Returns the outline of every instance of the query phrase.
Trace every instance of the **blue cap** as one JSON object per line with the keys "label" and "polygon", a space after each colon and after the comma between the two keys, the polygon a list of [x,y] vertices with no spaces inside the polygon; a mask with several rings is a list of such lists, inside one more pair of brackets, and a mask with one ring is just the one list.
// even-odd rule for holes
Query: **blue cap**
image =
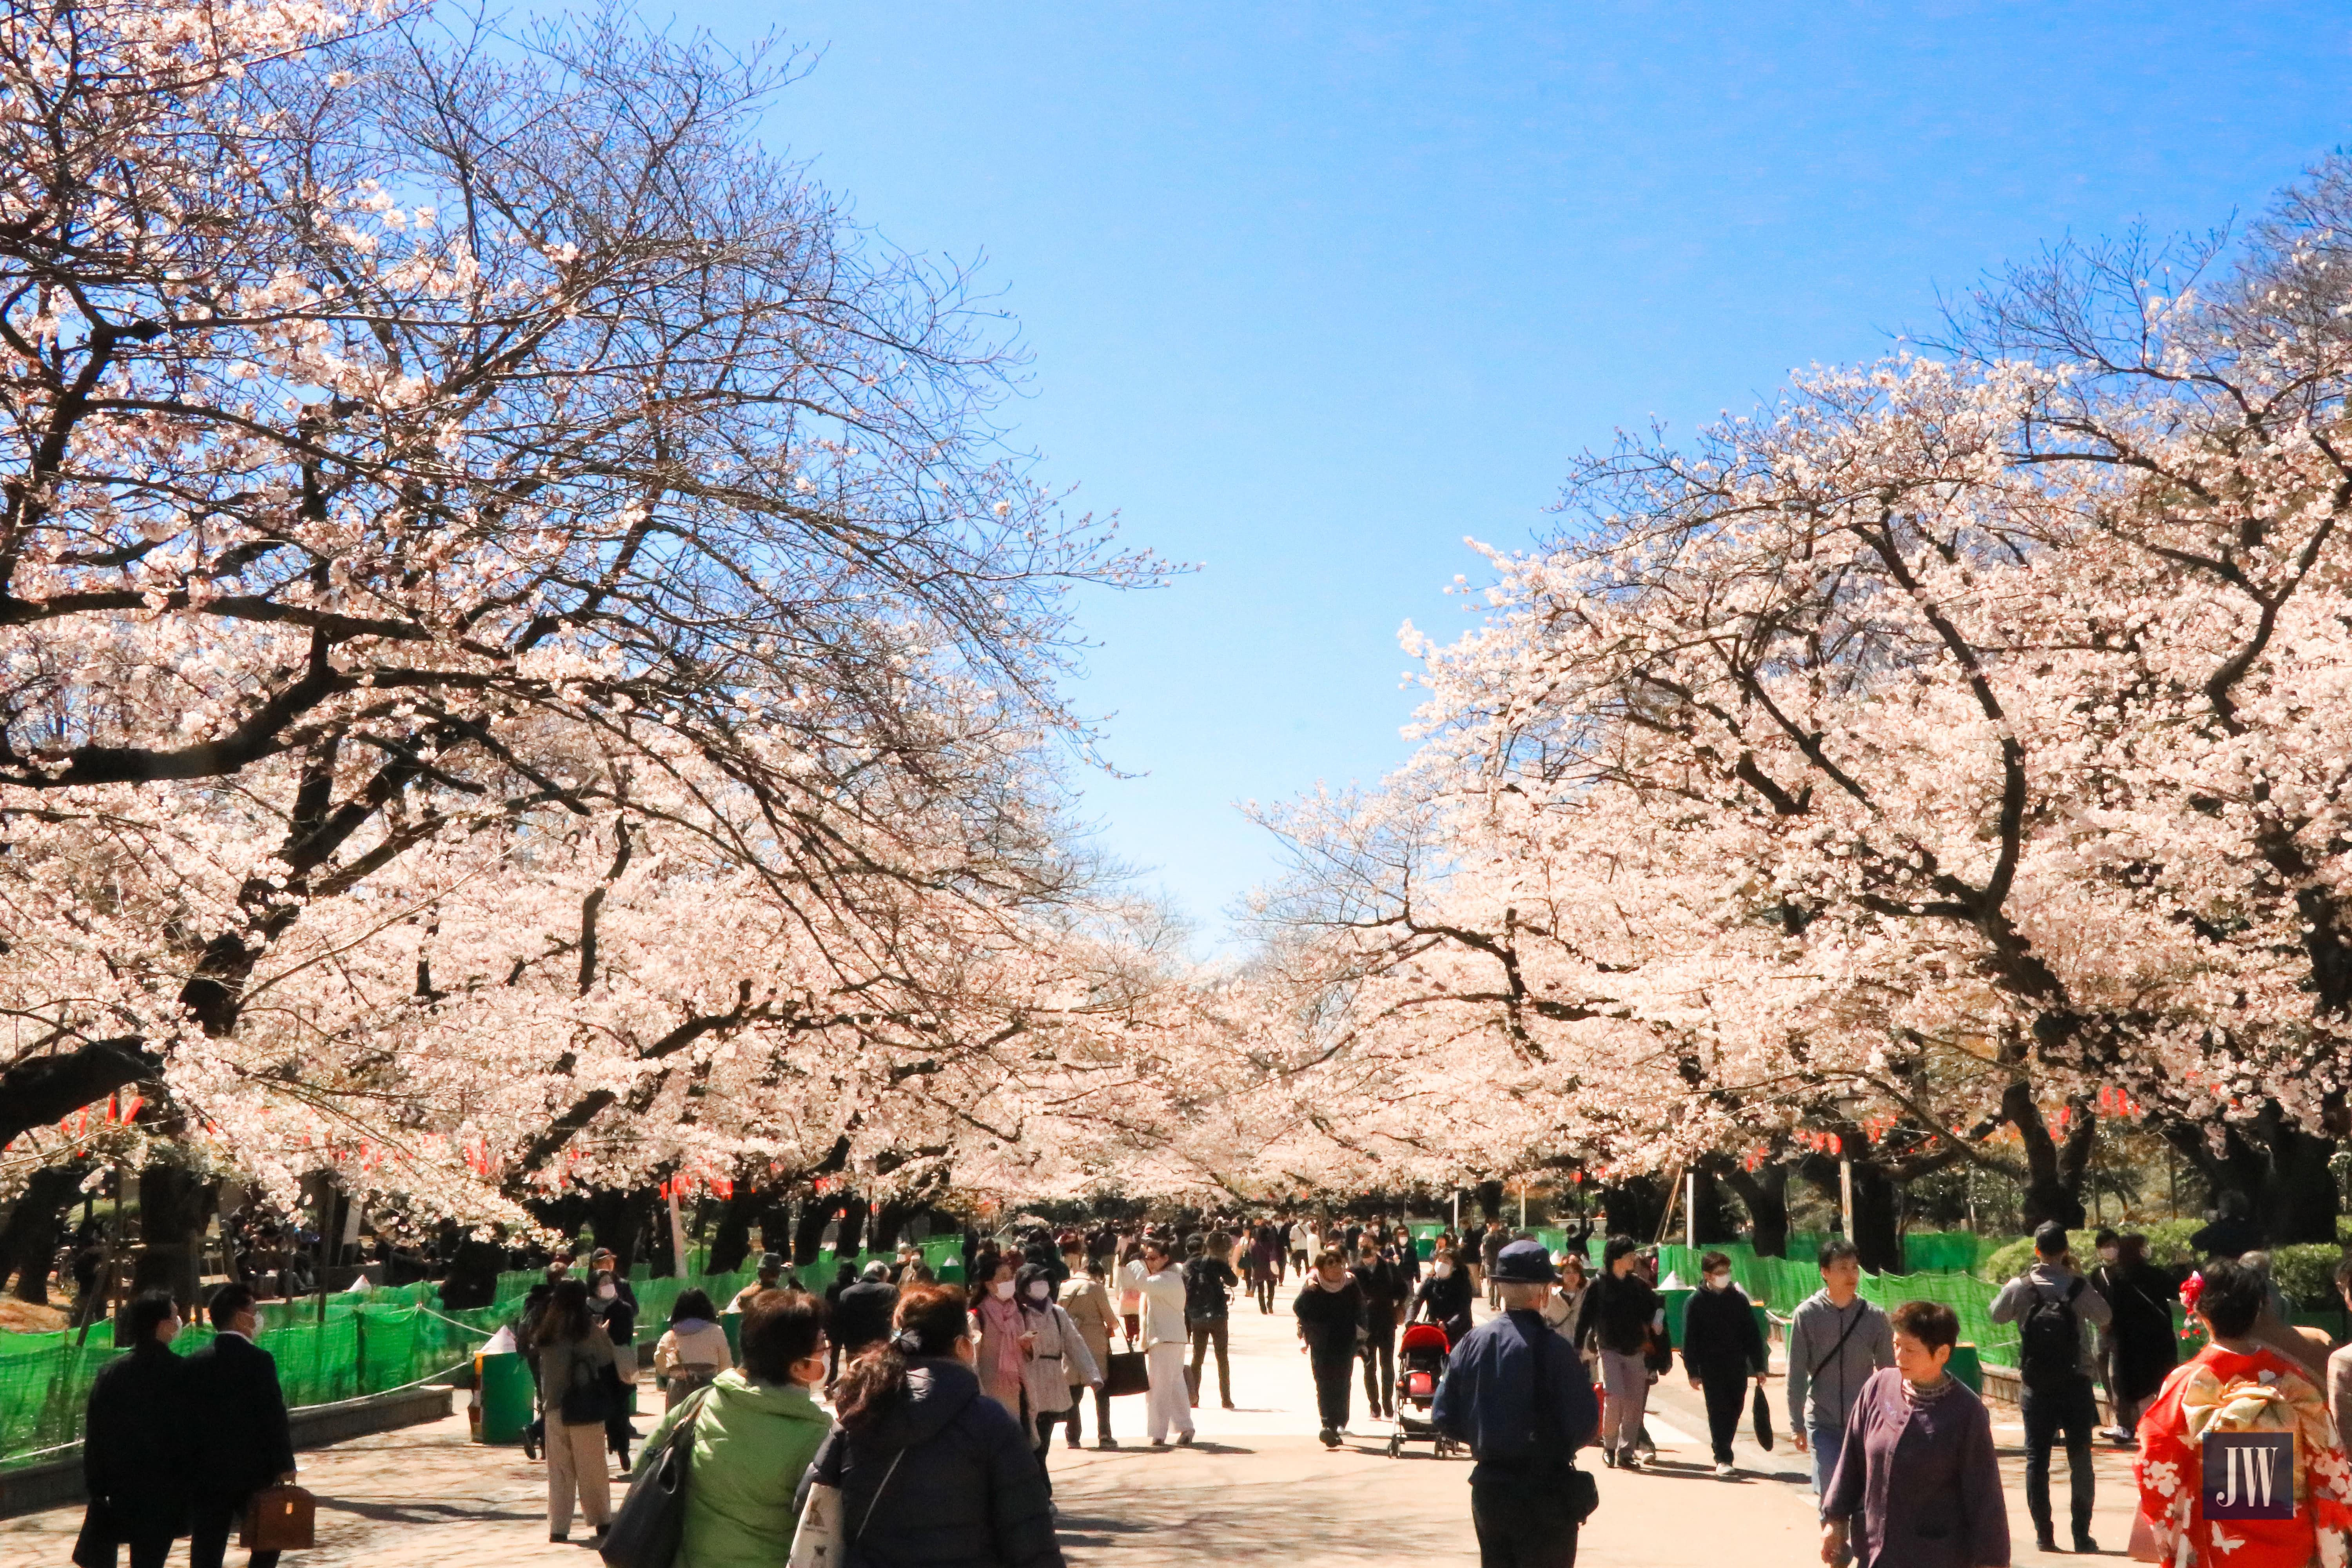
{"label": "blue cap", "polygon": [[1540,1241],[1529,1239],[1509,1242],[1500,1251],[1491,1277],[1498,1283],[1548,1284],[1556,1282],[1557,1276],[1546,1248]]}

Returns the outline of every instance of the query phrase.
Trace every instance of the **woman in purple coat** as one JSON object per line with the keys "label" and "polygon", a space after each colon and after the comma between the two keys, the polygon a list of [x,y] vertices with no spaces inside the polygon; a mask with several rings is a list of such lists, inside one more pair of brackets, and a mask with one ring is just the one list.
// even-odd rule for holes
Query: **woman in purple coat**
{"label": "woman in purple coat", "polygon": [[2011,1560],[2008,1524],[1988,1414],[1977,1395],[1946,1371],[1958,1332],[1958,1318],[1948,1306],[1912,1300],[1891,1313],[1895,1366],[1874,1373],[1859,1395],[1848,1419],[1841,1458],[1823,1500],[1822,1561],[1837,1564],[1851,1549],[1860,1568],[2006,1568]]}

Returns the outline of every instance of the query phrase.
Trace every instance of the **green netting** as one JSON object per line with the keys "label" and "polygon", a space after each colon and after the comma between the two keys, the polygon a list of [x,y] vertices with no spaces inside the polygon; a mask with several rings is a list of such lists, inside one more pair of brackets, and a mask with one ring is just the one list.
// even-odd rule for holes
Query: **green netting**
{"label": "green netting", "polygon": [[[1962,1273],[1865,1274],[1862,1276],[1862,1295],[1886,1309],[1908,1300],[1936,1300],[1952,1307],[1959,1320],[1961,1342],[1976,1344],[1984,1362],[2012,1365],[2018,1339],[2013,1325],[1995,1325],[1987,1313],[2000,1286]],[[1783,1319],[1821,1286],[1819,1268],[1809,1258],[1760,1258],[1745,1243],[1695,1249],[1673,1245],[1659,1247],[1660,1279],[1675,1275],[1684,1285],[1695,1285],[1699,1279],[1698,1259],[1704,1251],[1722,1251],[1731,1259],[1734,1278],[1751,1299]]]}

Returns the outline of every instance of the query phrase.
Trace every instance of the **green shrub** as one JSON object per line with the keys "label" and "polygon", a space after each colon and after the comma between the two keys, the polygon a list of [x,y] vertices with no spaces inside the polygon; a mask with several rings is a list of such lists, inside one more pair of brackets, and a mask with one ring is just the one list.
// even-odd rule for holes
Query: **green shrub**
{"label": "green shrub", "polygon": [[1985,1256],[1977,1271],[1980,1278],[1998,1282],[2011,1279],[2022,1272],[2032,1262],[2033,1249],[2031,1237],[2021,1237],[1996,1248]]}
{"label": "green shrub", "polygon": [[2321,1310],[2336,1305],[2337,1298],[2334,1283],[2334,1272],[2345,1251],[2338,1244],[2314,1243],[2283,1246],[2271,1250],[2273,1279],[2292,1302],[2306,1310]]}
{"label": "green shrub", "polygon": [[[2194,1217],[2158,1222],[2111,1226],[2121,1232],[2131,1232],[2146,1237],[2147,1260],[2160,1268],[2174,1268],[2196,1260],[2188,1241],[2205,1223]],[[1979,1277],[1991,1281],[2004,1281],[2022,1272],[2032,1262],[2033,1249],[2031,1237],[2020,1237],[1990,1252],[1976,1271]],[[2077,1261],[2087,1270],[2097,1268],[2098,1260],[2094,1254],[2093,1240],[2099,1226],[2086,1226],[2074,1228],[2072,1238]]]}

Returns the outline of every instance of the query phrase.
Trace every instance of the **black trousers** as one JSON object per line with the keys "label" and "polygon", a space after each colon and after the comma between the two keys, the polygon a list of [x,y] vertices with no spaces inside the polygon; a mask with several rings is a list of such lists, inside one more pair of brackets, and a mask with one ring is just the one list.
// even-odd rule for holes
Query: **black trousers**
{"label": "black trousers", "polygon": [[1350,1394],[1356,1357],[1350,1352],[1343,1356],[1330,1357],[1318,1353],[1310,1353],[1312,1373],[1317,1391],[1318,1410],[1323,1426],[1335,1432],[1346,1425],[1350,1411]]}
{"label": "black trousers", "polygon": [[1748,1406],[1748,1393],[1752,1379],[1748,1373],[1702,1373],[1702,1386],[1714,1458],[1718,1465],[1733,1463],[1733,1442]]}
{"label": "black trousers", "polygon": [[1396,1376],[1395,1363],[1396,1327],[1391,1321],[1370,1326],[1362,1352],[1363,1374],[1369,1405],[1374,1414],[1393,1414]]}
{"label": "black trousers", "polygon": [[[1074,1403],[1067,1411],[1036,1413],[1034,1422],[1037,1436],[1034,1451],[1042,1474],[1046,1472],[1054,1429],[1057,1424],[1066,1424],[1072,1431],[1076,1430],[1077,1406],[1074,1393]],[[1047,1480],[1049,1494],[1051,1489],[1050,1475]]]}
{"label": "black trousers", "polygon": [[[222,1568],[229,1539],[241,1521],[248,1498],[240,1496],[232,1498],[198,1498],[193,1505],[190,1568]],[[280,1553],[257,1551],[250,1554],[251,1568],[275,1568]]]}
{"label": "black trousers", "polygon": [[134,1538],[127,1542],[130,1568],[164,1568],[175,1539],[166,1536],[162,1538],[149,1537]]}
{"label": "black trousers", "polygon": [[[1072,1389],[1073,1405],[1066,1414],[1068,1439],[1074,1447],[1083,1436],[1081,1415],[1086,1392],[1083,1387]],[[1092,1391],[1097,1415],[1098,1437],[1108,1438],[1112,1436],[1109,1423],[1110,1399],[1105,1387],[1098,1384]]]}
{"label": "black trousers", "polygon": [[2090,1531],[2095,1487],[2091,1447],[2097,1418],[2091,1379],[2084,1376],[2060,1389],[2021,1392],[2021,1411],[2026,1443],[2025,1487],[2028,1512],[2039,1534],[2053,1533],[2050,1484],[2051,1452],[2062,1435],[2067,1451],[2070,1473],[2072,1526],[2077,1535]]}
{"label": "black trousers", "polygon": [[1198,1405],[1202,1391],[1204,1355],[1213,1346],[1222,1402],[1232,1404],[1228,1343],[1228,1321],[1223,1318],[1189,1320],[1187,1325],[1191,1339],[1191,1357],[1187,1371],[1188,1390],[1192,1404]]}
{"label": "black trousers", "polygon": [[1570,1510],[1566,1494],[1556,1477],[1534,1477],[1480,1465],[1471,1476],[1473,1517],[1483,1568],[1574,1568],[1580,1524]]}

